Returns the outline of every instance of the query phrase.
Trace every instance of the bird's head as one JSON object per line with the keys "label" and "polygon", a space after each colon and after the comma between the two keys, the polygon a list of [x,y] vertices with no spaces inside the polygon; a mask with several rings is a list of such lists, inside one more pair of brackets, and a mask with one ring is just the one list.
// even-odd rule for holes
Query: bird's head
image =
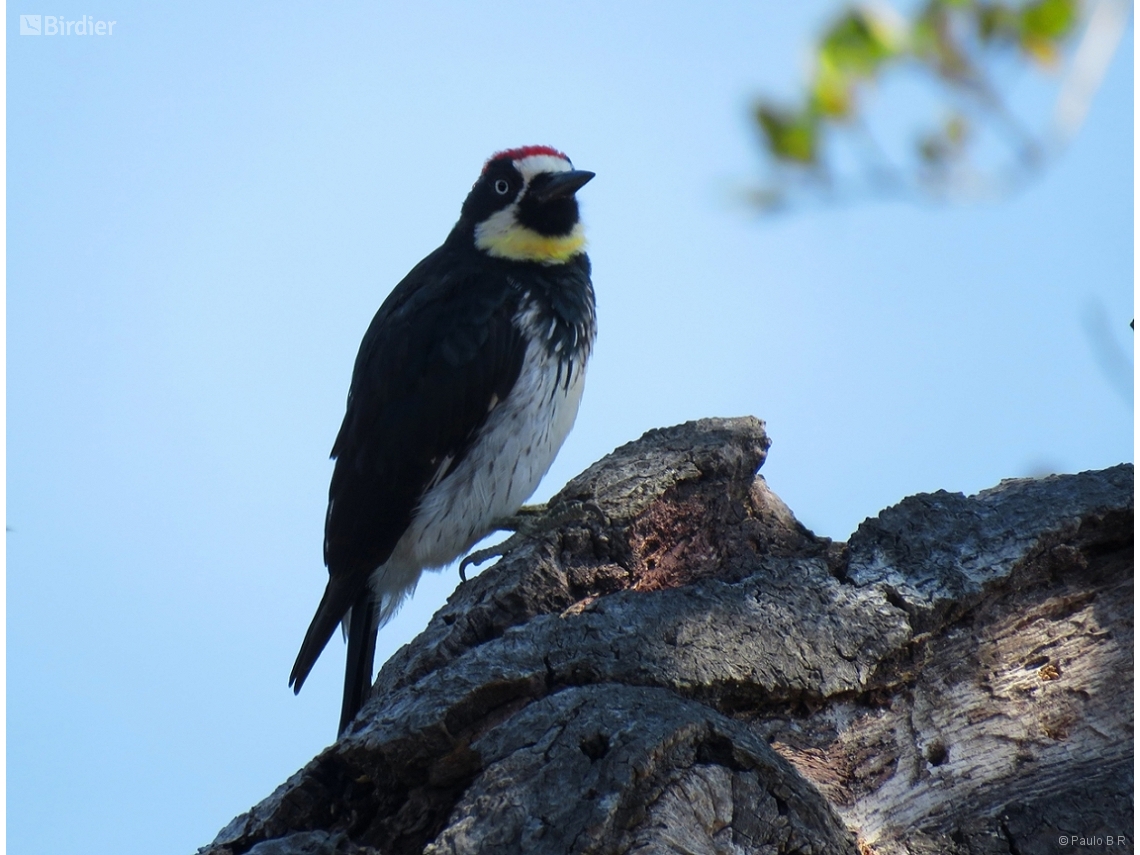
{"label": "bird's head", "polygon": [[553,264],[564,263],[584,250],[585,242],[575,192],[593,177],[594,173],[575,169],[566,155],[548,146],[529,146],[497,152],[488,160],[463,205],[460,223],[473,231],[475,245],[481,251],[498,258]]}

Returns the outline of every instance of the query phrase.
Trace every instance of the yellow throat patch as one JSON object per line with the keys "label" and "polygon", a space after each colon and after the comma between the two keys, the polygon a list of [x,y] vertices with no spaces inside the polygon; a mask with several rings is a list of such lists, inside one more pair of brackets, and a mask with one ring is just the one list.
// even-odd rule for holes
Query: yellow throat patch
{"label": "yellow throat patch", "polygon": [[499,222],[493,217],[475,229],[475,242],[477,247],[496,257],[514,260],[554,264],[564,263],[585,249],[586,240],[581,223],[577,223],[569,234],[555,237],[542,235],[513,221],[505,223]]}

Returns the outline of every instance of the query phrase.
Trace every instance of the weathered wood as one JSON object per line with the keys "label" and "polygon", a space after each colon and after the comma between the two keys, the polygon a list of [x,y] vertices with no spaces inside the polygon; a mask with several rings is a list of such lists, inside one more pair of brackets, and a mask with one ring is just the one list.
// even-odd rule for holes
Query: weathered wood
{"label": "weathered wood", "polygon": [[454,593],[423,633],[384,664],[370,700],[350,732],[201,850],[216,855],[524,852],[529,853],[1053,853],[1061,835],[1113,837],[1113,852],[1132,851],[1132,467],[1006,483],[972,497],[943,493],[911,497],[864,523],[845,545],[812,536],[756,474],[769,446],[761,421],[746,419],[705,420],[649,433],[590,467],[552,500],[552,520],[588,503],[572,522],[512,542],[513,552]]}

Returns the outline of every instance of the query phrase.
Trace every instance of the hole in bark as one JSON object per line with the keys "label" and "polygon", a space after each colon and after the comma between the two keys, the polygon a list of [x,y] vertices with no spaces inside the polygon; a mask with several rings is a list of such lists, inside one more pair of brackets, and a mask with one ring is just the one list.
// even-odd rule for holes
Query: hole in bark
{"label": "hole in bark", "polygon": [[715,764],[736,771],[746,771],[747,767],[736,759],[732,741],[720,734],[712,733],[698,746],[696,754],[697,763],[706,764]]}
{"label": "hole in bark", "polygon": [[947,761],[949,753],[947,748],[941,741],[937,741],[930,744],[926,749],[925,756],[930,765],[936,767],[941,765]]}
{"label": "hole in bark", "polygon": [[583,739],[580,744],[581,751],[592,761],[596,761],[607,755],[609,748],[609,741],[605,734],[598,733]]}

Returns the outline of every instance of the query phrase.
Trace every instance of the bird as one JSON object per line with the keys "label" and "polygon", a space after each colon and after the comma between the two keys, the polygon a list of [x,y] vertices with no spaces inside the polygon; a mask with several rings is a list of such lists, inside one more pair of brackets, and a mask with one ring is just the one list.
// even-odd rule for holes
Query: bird
{"label": "bird", "polygon": [[486,160],[445,242],[412,268],[385,299],[364,334],[353,368],[343,421],[331,450],[334,463],[325,522],[324,559],[330,577],[291,671],[290,685],[297,694],[338,625],[344,626],[348,644],[339,736],[346,732],[371,692],[377,633],[414,591],[422,572],[447,566],[518,511],[548,471],[576,419],[596,330],[595,294],[576,194],[596,173],[577,169],[564,153],[550,146],[534,145],[498,151]]}

